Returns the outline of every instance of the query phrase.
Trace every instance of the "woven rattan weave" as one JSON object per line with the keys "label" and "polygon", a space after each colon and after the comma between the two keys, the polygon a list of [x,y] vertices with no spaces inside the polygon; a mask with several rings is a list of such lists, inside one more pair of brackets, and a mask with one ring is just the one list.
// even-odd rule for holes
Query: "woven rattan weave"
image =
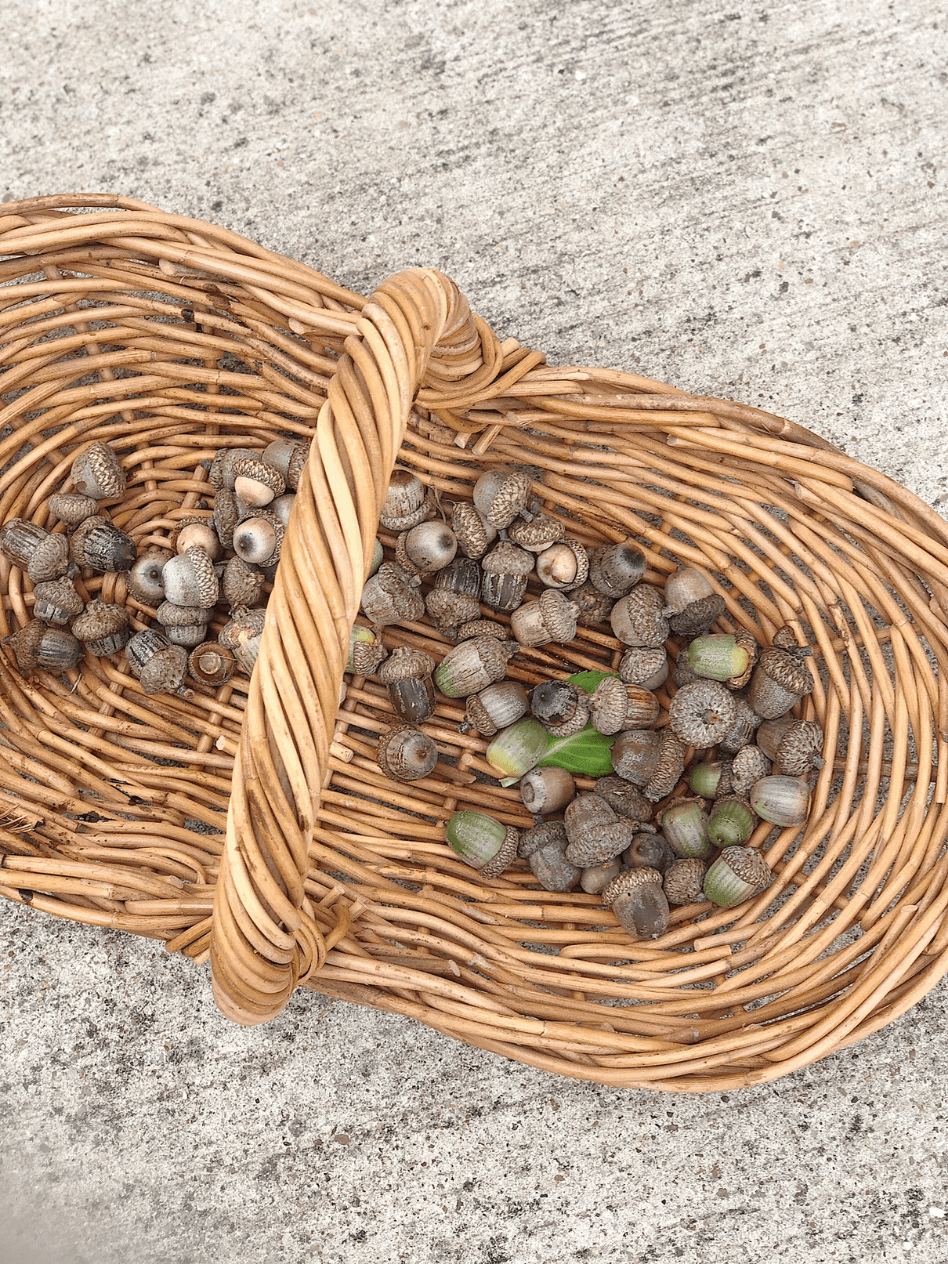
{"label": "woven rattan weave", "polygon": [[[686,1091],[719,1090],[776,1079],[880,1028],[914,1004],[948,969],[946,692],[948,536],[944,522],[912,494],[796,425],[746,406],[700,397],[621,371],[546,366],[543,356],[494,335],[443,275],[418,269],[391,278],[367,301],[312,270],[211,225],[105,196],[39,199],[0,207],[0,522],[19,516],[60,531],[45,507],[85,445],[105,439],[119,455],[129,490],[106,510],[140,544],[167,544],[182,519],[212,511],[207,465],[221,446],[262,448],[277,434],[315,438],[277,570],[257,669],[216,689],[193,684],[175,695],[145,696],[121,656],[86,660],[65,676],[21,677],[8,650],[0,658],[0,892],[51,914],[164,940],[168,949],[211,962],[215,995],[224,1014],[248,1024],[276,1016],[298,985],[413,1017],[455,1038],[550,1071],[606,1084]],[[451,502],[493,463],[529,464],[544,508],[587,545],[636,537],[657,584],[681,562],[701,567],[728,604],[720,629],[747,628],[764,644],[785,624],[812,650],[816,688],[798,712],[824,726],[827,753],[805,830],[760,828],[754,838],[778,876],[767,892],[729,912],[699,904],[676,910],[663,938],[634,944],[595,896],[543,892],[523,861],[496,880],[482,881],[444,845],[444,821],[459,807],[478,806],[513,824],[530,825],[517,792],[490,778],[483,739],[457,732],[464,706],[443,699],[426,727],[441,751],[436,775],[407,786],[387,781],[373,758],[375,737],[391,718],[383,687],[342,673],[390,473],[397,459]],[[620,647],[604,626],[516,656],[507,674],[525,683],[618,663]],[[27,623],[34,598],[27,575],[0,560],[0,636]],[[123,578],[82,572],[80,593],[126,604],[141,629],[155,614],[129,597]],[[426,647],[440,660],[449,644],[425,623],[387,628],[385,643]]]}

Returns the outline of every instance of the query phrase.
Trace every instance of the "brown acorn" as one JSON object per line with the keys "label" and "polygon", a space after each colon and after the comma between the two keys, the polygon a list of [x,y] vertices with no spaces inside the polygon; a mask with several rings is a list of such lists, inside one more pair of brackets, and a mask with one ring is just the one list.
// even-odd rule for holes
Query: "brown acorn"
{"label": "brown acorn", "polygon": [[[388,529],[401,531],[410,529],[409,525],[404,525],[404,520],[411,517],[424,506],[427,488],[418,476],[409,470],[398,468],[392,472],[385,498],[381,508],[380,517],[381,524]],[[411,526],[418,525],[413,522]]]}
{"label": "brown acorn", "polygon": [[219,599],[219,582],[212,559],[204,549],[193,545],[182,554],[178,554],[165,563],[162,573],[162,579],[166,601],[178,606],[197,607],[210,611]]}
{"label": "brown acorn", "polygon": [[554,641],[565,643],[575,638],[577,625],[578,606],[557,590],[548,588],[541,593],[537,601],[525,603],[511,613],[511,630],[520,646],[531,647]]}
{"label": "brown acorn", "polygon": [[106,443],[98,441],[93,443],[74,459],[71,469],[71,479],[76,492],[97,501],[121,497],[126,489],[126,478],[114,450]]}
{"label": "brown acorn", "polygon": [[84,613],[74,620],[72,631],[82,643],[85,651],[96,657],[102,657],[119,652],[125,648],[131,636],[128,615],[124,607],[105,603],[98,598],[87,604]]}
{"label": "brown acorn", "polygon": [[640,939],[660,935],[668,928],[669,908],[662,886],[662,875],[657,870],[648,868],[635,868],[624,871],[606,887],[601,896],[603,904],[610,907],[618,922],[633,938]]}
{"label": "brown acorn", "polygon": [[602,623],[608,620],[615,603],[614,599],[602,593],[591,584],[588,580],[577,588],[570,590],[570,599],[579,606],[579,613],[577,617],[577,622],[580,626],[587,627]]}
{"label": "brown acorn", "polygon": [[386,776],[398,781],[411,782],[428,776],[433,770],[437,762],[437,749],[430,737],[421,730],[409,724],[397,724],[382,732],[379,738],[376,755],[380,767]]}
{"label": "brown acorn", "polygon": [[179,605],[166,600],[157,608],[156,617],[163,632],[171,643],[191,648],[201,643],[205,638],[211,611],[207,608]]}
{"label": "brown acorn", "polygon": [[0,553],[10,561],[12,565],[26,572],[36,548],[50,535],[44,528],[33,522],[23,519],[10,519],[0,527]]}
{"label": "brown acorn", "polygon": [[569,842],[566,854],[568,860],[582,868],[607,861],[621,854],[631,843],[634,833],[633,825],[628,821],[620,819],[605,800],[594,794],[580,794],[565,809],[564,822]]}
{"label": "brown acorn", "polygon": [[470,621],[459,626],[456,631],[456,640],[461,641],[478,637],[489,636],[499,640],[509,640],[509,630],[505,625],[486,619],[479,619]]}
{"label": "brown acorn", "polygon": [[507,531],[508,537],[518,546],[536,554],[541,554],[554,544],[563,539],[565,532],[563,524],[556,519],[544,514],[538,514],[529,520],[521,518],[511,523]]}
{"label": "brown acorn", "polygon": [[231,619],[221,630],[218,636],[219,643],[234,652],[239,667],[250,676],[256,662],[266,620],[266,610],[238,607],[231,611]]}
{"label": "brown acorn", "polygon": [[383,562],[376,574],[366,581],[362,591],[361,608],[372,623],[382,627],[403,622],[414,622],[420,619],[424,613],[424,601],[417,587],[412,584],[411,577],[394,563]]}
{"label": "brown acorn", "polygon": [[237,667],[236,659],[233,651],[214,641],[207,641],[193,649],[188,658],[188,672],[193,679],[203,684],[216,687],[225,683],[231,679]]}
{"label": "brown acorn", "polygon": [[737,794],[746,796],[757,781],[769,775],[771,771],[771,765],[769,760],[758,746],[748,743],[736,752],[730,766],[730,788]]}
{"label": "brown acorn", "polygon": [[64,625],[74,616],[81,613],[84,608],[84,602],[77,592],[71,579],[63,577],[58,579],[37,583],[34,588],[34,617],[49,623]]}
{"label": "brown acorn", "polygon": [[654,691],[663,685],[669,674],[668,656],[664,646],[649,647],[643,646],[629,648],[623,653],[618,669],[621,680],[625,683]]}
{"label": "brown acorn", "polygon": [[402,646],[393,650],[388,658],[378,669],[378,677],[386,686],[394,712],[403,720],[415,723],[424,723],[435,711],[435,696],[432,675],[436,664],[431,655],[422,650]]}
{"label": "brown acorn", "polygon": [[220,594],[231,608],[239,606],[252,607],[262,600],[265,578],[261,570],[249,564],[239,557],[235,555],[226,562],[220,584]]}
{"label": "brown acorn", "polygon": [[451,563],[457,551],[457,539],[450,527],[440,520],[430,520],[400,534],[396,544],[396,562],[410,574],[429,575],[440,570]]}
{"label": "brown acorn", "polygon": [[170,550],[152,544],[138,557],[126,575],[126,583],[129,594],[135,600],[143,605],[156,609],[165,598],[163,579],[163,569],[166,562],[173,556]]}
{"label": "brown acorn", "polygon": [[773,761],[774,775],[803,776],[814,768],[821,768],[825,762],[822,756],[824,741],[823,731],[817,723],[810,721],[800,721],[786,717],[762,722],[757,732],[757,744],[764,754]]}
{"label": "brown acorn", "polygon": [[568,840],[564,826],[559,822],[548,822],[521,834],[518,853],[527,859],[531,869],[541,886],[547,890],[564,892],[573,888],[581,876],[582,870],[566,858]]}
{"label": "brown acorn", "polygon": [[234,480],[233,489],[236,497],[250,508],[263,508],[271,504],[275,497],[282,495],[286,486],[284,476],[274,467],[255,455],[251,457],[242,457],[232,461],[231,472]]}
{"label": "brown acorn", "polygon": [[576,791],[575,779],[567,770],[557,767],[531,769],[520,779],[520,790],[523,803],[529,813],[534,816],[562,811],[574,798]]}
{"label": "brown acorn", "polygon": [[451,526],[458,541],[459,548],[465,557],[472,559],[481,558],[497,537],[497,529],[485,521],[469,501],[457,501],[453,506],[451,518]]}
{"label": "brown acorn", "polygon": [[278,563],[285,531],[283,524],[279,517],[265,509],[255,509],[252,516],[243,518],[233,530],[232,545],[234,552],[248,564],[263,566],[271,566]]}
{"label": "brown acorn", "polygon": [[627,686],[617,677],[606,676],[599,684],[590,699],[590,719],[597,731],[605,735],[611,735],[627,728],[643,729],[652,727],[658,720],[660,712],[659,700],[651,691],[634,686]]}
{"label": "brown acorn", "polygon": [[16,633],[5,638],[3,643],[13,649],[21,675],[31,677],[41,670],[46,670],[56,674],[72,669],[77,665],[82,655],[81,645],[74,635],[64,628],[52,627],[38,619],[33,619]]}
{"label": "brown acorn", "polygon": [[535,687],[530,696],[531,712],[549,732],[557,737],[566,737],[578,732],[588,724],[590,711],[589,696],[567,680],[545,681]]}
{"label": "brown acorn", "polygon": [[206,551],[212,561],[217,561],[222,555],[222,547],[211,518],[206,516],[195,516],[182,519],[179,524],[177,534],[174,538],[174,549],[176,553],[182,554],[192,547],[200,547]]}
{"label": "brown acorn", "polygon": [[664,836],[658,833],[639,833],[634,836],[631,844],[622,857],[625,864],[630,868],[654,868],[664,875],[675,860],[675,856]]}
{"label": "brown acorn", "polygon": [[662,732],[656,768],[651,777],[644,787],[644,795],[653,802],[657,802],[669,795],[678,783],[684,770],[686,746],[669,728]]}
{"label": "brown acorn", "polygon": [[754,741],[755,731],[760,724],[760,718],[751,708],[743,695],[734,694],[735,710],[733,721],[727,732],[718,743],[719,749],[723,754],[735,755],[740,749]]}
{"label": "brown acorn", "polygon": [[559,590],[570,589],[583,585],[588,575],[588,557],[584,546],[578,541],[568,538],[552,545],[537,555],[536,572],[541,583],[548,587]]}
{"label": "brown acorn", "polygon": [[788,651],[777,648],[767,648],[762,651],[748,689],[748,702],[754,712],[764,720],[779,718],[788,712],[800,698],[813,690],[813,680],[808,668],[798,657]]}
{"label": "brown acorn", "polygon": [[87,496],[71,493],[60,493],[50,497],[47,503],[47,507],[52,515],[64,523],[68,530],[72,530],[87,518],[96,515],[98,508],[96,500]]}
{"label": "brown acorn", "polygon": [[589,555],[589,579],[595,588],[607,596],[616,599],[624,597],[639,583],[647,568],[646,556],[630,538],[623,542],[591,551]]}
{"label": "brown acorn", "polygon": [[170,644],[165,636],[152,628],[134,634],[125,647],[126,656],[131,674],[139,680],[143,691],[148,694],[176,691],[183,683],[187,669],[188,659],[187,651],[183,647]]}
{"label": "brown acorn", "polygon": [[660,733],[650,730],[627,730],[620,733],[613,745],[611,757],[614,769],[621,778],[637,787],[643,787],[648,784],[658,767],[662,738]]}
{"label": "brown acorn", "polygon": [[698,680],[679,689],[670,704],[668,714],[670,727],[685,744],[697,748],[707,748],[715,745],[726,735],[734,720],[736,713],[735,699],[720,682],[709,680]]}
{"label": "brown acorn", "polygon": [[484,520],[499,530],[508,527],[528,503],[532,481],[530,475],[524,471],[506,467],[495,467],[482,473],[473,487],[473,504]]}
{"label": "brown acorn", "polygon": [[309,455],[310,443],[281,437],[272,441],[262,452],[261,459],[278,471],[283,477],[287,488],[295,492],[298,488],[301,474]]}
{"label": "brown acorn", "polygon": [[582,869],[580,884],[582,890],[588,894],[599,894],[624,870],[620,859],[617,857],[597,865],[587,866]]}
{"label": "brown acorn", "polygon": [[594,785],[594,793],[605,799],[620,817],[634,821],[637,827],[651,818],[653,809],[651,804],[636,786],[619,776],[610,775],[598,778]]}
{"label": "brown acorn", "polygon": [[663,644],[669,636],[669,625],[664,612],[664,598],[661,591],[649,585],[639,585],[626,596],[617,601],[610,616],[610,623],[617,639],[628,645],[656,647]]}
{"label": "brown acorn", "polygon": [[84,519],[71,538],[70,557],[73,562],[81,567],[88,567],[100,573],[128,572],[138,557],[135,543],[127,533],[113,525],[108,518],[99,515]]}
{"label": "brown acorn", "polygon": [[669,904],[681,906],[705,900],[703,885],[708,863],[698,858],[684,858],[675,860],[664,875],[663,886]]}
{"label": "brown acorn", "polygon": [[481,569],[476,559],[460,558],[453,561],[436,573],[433,588],[425,598],[426,609],[439,628],[452,628],[478,618],[480,610]]}
{"label": "brown acorn", "polygon": [[497,544],[482,560],[482,601],[496,611],[506,612],[514,610],[519,606],[526,590],[528,576],[534,567],[535,560],[534,555],[507,540]]}
{"label": "brown acorn", "polygon": [[209,472],[208,479],[210,486],[216,490],[223,488],[233,493],[235,480],[234,469],[234,464],[244,458],[258,459],[260,455],[256,449],[235,447],[219,449],[212,462]]}

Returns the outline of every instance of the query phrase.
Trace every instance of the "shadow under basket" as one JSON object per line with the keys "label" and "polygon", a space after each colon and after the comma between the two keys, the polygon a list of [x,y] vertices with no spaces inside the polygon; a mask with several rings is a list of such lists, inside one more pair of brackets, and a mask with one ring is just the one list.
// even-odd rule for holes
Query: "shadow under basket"
{"label": "shadow under basket", "polygon": [[[147,696],[121,656],[84,658],[73,671],[23,678],[8,647],[0,655],[0,892],[56,916],[147,936],[212,967],[214,994],[223,1013],[244,1024],[277,1016],[297,986],[412,1017],[454,1038],[555,1073],[611,1085],[682,1091],[722,1090],[777,1079],[879,1029],[916,1003],[948,970],[946,691],[948,540],[945,523],[911,493],[793,423],[743,405],[693,396],[631,373],[547,366],[542,355],[494,336],[445,276],[421,269],[390,278],[367,301],[310,269],[217,227],[109,196],[37,199],[0,207],[0,523],[19,517],[62,532],[47,508],[50,495],[69,490],[73,458],[96,439],[113,447],[127,476],[127,492],[101,509],[142,547],[172,543],[181,521],[213,511],[208,465],[221,447],[263,448],[279,435],[313,440],[267,603],[267,625],[253,676]],[[442,698],[426,728],[440,751],[434,775],[406,786],[387,780],[374,759],[377,736],[393,719],[384,688],[343,671],[394,462],[435,488],[443,504],[468,497],[484,468],[527,464],[543,508],[587,546],[635,538],[648,557],[647,581],[659,585],[679,563],[700,568],[727,605],[717,630],[747,629],[765,646],[784,625],[811,651],[815,689],[795,713],[822,724],[825,756],[803,829],[760,827],[754,836],[776,877],[765,893],[729,911],[704,903],[676,909],[662,937],[634,943],[595,895],[544,892],[522,859],[498,879],[482,880],[444,844],[444,824],[455,810],[476,806],[515,826],[530,826],[516,787],[505,789],[490,775],[483,738],[458,731],[464,704]],[[580,630],[574,642],[519,652],[507,675],[526,684],[617,664],[622,648],[606,624]],[[32,618],[33,588],[25,572],[0,559],[0,637],[14,633]],[[82,571],[79,595],[126,605],[137,630],[153,624],[155,612],[130,597],[124,577]],[[385,628],[385,645],[419,645],[440,659],[451,644],[424,622]]]}

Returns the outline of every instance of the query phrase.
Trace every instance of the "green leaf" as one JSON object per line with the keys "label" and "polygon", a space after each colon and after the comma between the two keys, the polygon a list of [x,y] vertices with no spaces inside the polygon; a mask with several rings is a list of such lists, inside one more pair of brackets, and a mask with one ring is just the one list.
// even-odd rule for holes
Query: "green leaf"
{"label": "green leaf", "polygon": [[[595,777],[610,775],[613,771],[611,749],[616,737],[602,735],[590,724],[579,732],[569,737],[555,738],[550,735],[546,753],[537,763],[537,767],[559,767],[573,773]],[[598,673],[583,673],[591,676]]]}
{"label": "green leaf", "polygon": [[588,694],[592,695],[600,682],[607,677],[615,677],[619,674],[614,671],[589,670],[576,673],[567,678],[567,682],[581,689]]}

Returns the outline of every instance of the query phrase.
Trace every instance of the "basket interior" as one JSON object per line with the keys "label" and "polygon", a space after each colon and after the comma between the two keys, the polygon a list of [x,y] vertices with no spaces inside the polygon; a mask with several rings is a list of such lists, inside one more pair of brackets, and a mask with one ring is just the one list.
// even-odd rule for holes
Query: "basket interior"
{"label": "basket interior", "polygon": [[[475,806],[519,827],[531,825],[516,788],[501,788],[485,759],[486,740],[458,730],[464,704],[442,698],[427,729],[441,752],[435,776],[405,786],[388,781],[373,758],[376,735],[392,721],[387,693],[376,680],[346,676],[304,888],[319,917],[347,902],[353,925],[308,986],[415,1017],[457,1038],[560,1073],[603,1082],[702,1091],[778,1077],[880,1027],[917,1000],[945,972],[946,788],[946,628],[934,597],[948,550],[923,517],[862,498],[850,475],[803,443],[698,412],[610,419],[631,389],[618,373],[587,385],[595,371],[538,368],[534,400],[507,400],[517,420],[462,448],[436,417],[417,407],[398,458],[451,503],[492,463],[531,465],[544,508],[587,546],[633,537],[648,556],[647,582],[660,584],[680,562],[702,569],[728,605],[718,630],[748,629],[764,645],[787,623],[811,650],[815,688],[796,713],[823,725],[827,745],[805,828],[782,830],[763,824],[754,837],[778,877],[768,891],[731,911],[700,904],[674,910],[662,938],[635,944],[595,895],[543,892],[523,860],[496,880],[483,881],[444,844],[444,823],[456,809]],[[169,543],[181,519],[213,512],[206,467],[220,446],[263,447],[278,434],[310,436],[344,335],[301,333],[285,303],[223,276],[142,260],[140,250],[112,247],[0,263],[0,521],[23,516],[53,529],[44,505],[64,486],[74,454],[94,438],[110,442],[127,470],[129,492],[107,511],[140,545]],[[85,659],[75,671],[23,681],[9,652],[0,657],[0,892],[55,914],[153,937],[199,960],[205,960],[233,766],[249,682],[243,675],[216,689],[189,683],[186,693],[146,697],[121,658]],[[522,650],[507,671],[527,686],[585,668],[616,667],[623,648],[605,625],[580,630],[573,643]],[[0,637],[31,617],[32,586],[24,574],[0,559]],[[81,593],[127,604],[137,629],[150,625],[155,612],[133,602],[122,579],[83,573]],[[385,645],[418,645],[440,659],[450,645],[425,623],[386,628]],[[341,293],[321,299],[328,318],[362,301]]]}

